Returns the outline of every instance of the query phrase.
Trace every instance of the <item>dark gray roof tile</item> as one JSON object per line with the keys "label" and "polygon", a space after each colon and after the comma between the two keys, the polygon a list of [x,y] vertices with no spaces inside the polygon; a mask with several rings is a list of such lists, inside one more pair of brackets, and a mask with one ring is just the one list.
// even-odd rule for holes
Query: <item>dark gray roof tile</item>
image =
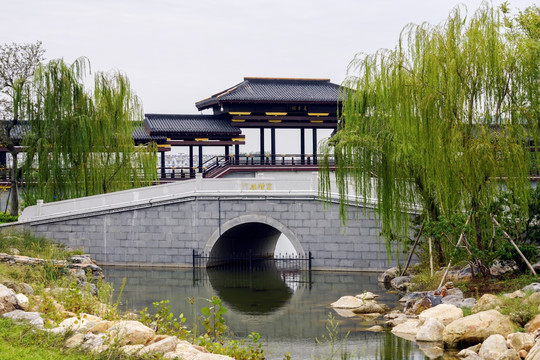
{"label": "dark gray roof tile", "polygon": [[228,135],[233,136],[241,134],[241,130],[231,124],[230,118],[221,116],[209,115],[190,115],[168,114],[145,114],[145,128],[149,131],[151,135],[179,136]]}
{"label": "dark gray roof tile", "polygon": [[244,81],[230,88],[213,95],[196,103],[196,107],[200,110],[208,108],[221,102],[307,102],[330,103],[337,103],[340,94],[339,85],[331,83],[329,79],[291,79],[269,78],[257,78],[245,77]]}

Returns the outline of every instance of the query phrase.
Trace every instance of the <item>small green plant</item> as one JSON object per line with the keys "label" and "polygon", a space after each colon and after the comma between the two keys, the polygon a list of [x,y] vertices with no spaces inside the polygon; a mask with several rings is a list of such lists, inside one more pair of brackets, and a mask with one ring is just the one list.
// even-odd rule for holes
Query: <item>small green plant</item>
{"label": "small green plant", "polygon": [[226,342],[208,342],[205,347],[212,353],[224,355],[232,357],[237,360],[264,360],[264,352],[262,343],[260,341],[260,334],[253,332],[248,337],[249,341],[241,340],[230,340]]}
{"label": "small green plant", "polygon": [[347,351],[346,345],[349,332],[343,337],[340,336],[339,327],[339,323],[331,313],[329,313],[326,327],[327,333],[322,335],[320,340],[316,337],[316,343],[320,346],[325,346],[326,350],[324,356],[320,360],[348,359],[350,355]]}
{"label": "small green plant", "polygon": [[145,308],[140,312],[141,316],[141,322],[146,325],[155,328],[156,333],[176,336],[182,339],[188,338],[189,332],[183,324],[187,321],[182,313],[177,318],[170,309],[169,304],[169,300],[163,300],[158,302],[154,302],[153,305],[157,311],[155,315],[150,315],[148,312],[148,308]]}
{"label": "small green plant", "polygon": [[227,309],[223,306],[220,298],[216,296],[211,297],[213,298],[207,300],[210,304],[210,306],[204,307],[201,310],[203,317],[202,323],[205,329],[206,333],[212,341],[215,341],[222,336],[227,329],[223,315],[227,312]]}

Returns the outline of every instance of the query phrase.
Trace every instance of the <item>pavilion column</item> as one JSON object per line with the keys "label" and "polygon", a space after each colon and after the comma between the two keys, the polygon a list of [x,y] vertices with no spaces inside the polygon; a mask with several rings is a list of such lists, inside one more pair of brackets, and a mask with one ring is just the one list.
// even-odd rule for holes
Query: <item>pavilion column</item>
{"label": "pavilion column", "polygon": [[194,177],[193,170],[194,165],[193,156],[193,147],[191,144],[189,147],[189,172],[190,176],[188,177],[192,178]]}
{"label": "pavilion column", "polygon": [[225,147],[225,153],[224,151],[225,158],[226,163],[229,159],[229,147],[227,144]]}
{"label": "pavilion column", "polygon": [[239,163],[240,158],[239,149],[239,145],[237,144],[235,144],[235,165],[238,165]]}
{"label": "pavilion column", "polygon": [[165,153],[163,150],[160,155],[161,155],[161,177],[163,180],[166,176],[165,167]]}
{"label": "pavilion column", "polygon": [[7,152],[0,152],[0,166],[4,168],[6,168],[7,160]]}
{"label": "pavilion column", "polygon": [[301,160],[301,164],[305,164],[305,128],[300,128],[300,150]]}
{"label": "pavilion column", "polygon": [[275,133],[275,129],[273,126],[271,129],[271,161],[272,165],[275,165],[276,161],[276,144]]}
{"label": "pavilion column", "polygon": [[198,166],[198,170],[201,174],[203,171],[203,149],[202,145],[199,145],[199,153]]}
{"label": "pavilion column", "polygon": [[260,163],[263,164],[264,164],[264,159],[265,153],[264,155],[265,149],[264,151],[265,146],[264,141],[264,128],[263,126],[260,130]]}
{"label": "pavilion column", "polygon": [[317,164],[317,129],[315,128],[313,128],[313,164]]}

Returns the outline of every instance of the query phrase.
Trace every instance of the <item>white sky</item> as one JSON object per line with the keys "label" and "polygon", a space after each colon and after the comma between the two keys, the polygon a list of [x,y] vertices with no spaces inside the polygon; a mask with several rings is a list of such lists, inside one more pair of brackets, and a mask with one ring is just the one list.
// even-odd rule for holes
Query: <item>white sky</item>
{"label": "white sky", "polygon": [[[358,52],[372,53],[380,48],[390,48],[395,46],[401,30],[406,24],[426,22],[437,24],[446,19],[450,10],[460,2],[454,0],[175,0],[0,0],[0,43],[27,43],[42,40],[46,59],[63,58],[69,62],[84,55],[90,60],[93,72],[117,69],[127,74],[135,91],[141,99],[146,113],[198,113],[194,103],[240,82],[244,76],[329,78],[338,85],[344,79],[348,64]],[[514,0],[509,2],[512,10],[525,8],[533,4],[535,0]],[[471,13],[481,4],[480,0],[461,1]],[[249,151],[258,150],[258,136],[248,133],[248,142],[253,145]],[[282,142],[278,147],[278,152],[295,152],[295,146]],[[501,0],[493,0],[494,5],[501,4]]]}

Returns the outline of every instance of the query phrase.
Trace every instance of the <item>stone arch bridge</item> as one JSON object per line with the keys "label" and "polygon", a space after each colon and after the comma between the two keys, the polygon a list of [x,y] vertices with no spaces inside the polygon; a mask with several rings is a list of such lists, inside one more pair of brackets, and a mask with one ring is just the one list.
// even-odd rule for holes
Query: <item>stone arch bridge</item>
{"label": "stone arch bridge", "polygon": [[388,262],[383,239],[378,236],[380,230],[372,215],[372,209],[365,210],[352,205],[349,209],[349,222],[346,227],[341,226],[337,202],[325,209],[317,194],[318,181],[316,173],[292,176],[277,172],[249,178],[194,179],[181,182],[38,205],[26,208],[17,223],[5,227],[23,228],[60,242],[72,248],[80,248],[90,254],[101,264],[191,267],[193,250],[219,255],[249,251],[255,255],[273,253],[279,236],[284,233],[298,253],[312,252],[312,269],[329,270],[378,270],[394,265],[394,261]]}

